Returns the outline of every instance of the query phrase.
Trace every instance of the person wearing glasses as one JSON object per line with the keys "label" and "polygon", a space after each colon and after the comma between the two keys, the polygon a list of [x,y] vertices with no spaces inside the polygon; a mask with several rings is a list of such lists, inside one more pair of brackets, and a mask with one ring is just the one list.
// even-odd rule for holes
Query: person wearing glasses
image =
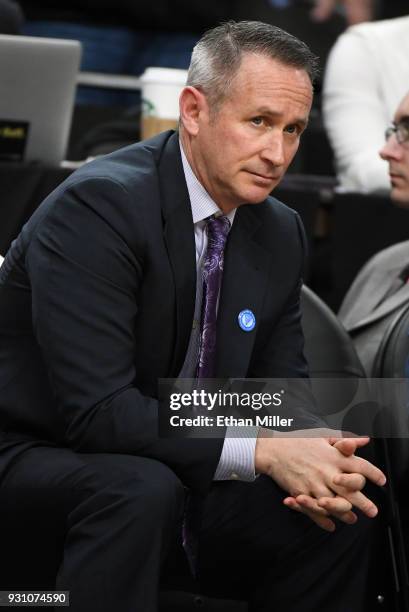
{"label": "person wearing glasses", "polygon": [[388,162],[389,166],[389,174],[391,185],[391,198],[399,205],[405,207],[409,207],[409,92],[403,99],[396,112],[393,124],[385,131],[386,143],[379,153],[382,159]]}
{"label": "person wearing glasses", "polygon": [[[409,240],[391,246],[381,251],[369,260],[358,274],[346,296],[339,312],[340,319],[353,338],[355,346],[368,375],[372,374],[373,365],[384,331],[400,309],[409,303]],[[396,111],[392,124],[385,130],[385,143],[379,153],[381,158],[388,163],[388,169],[391,187],[391,200],[399,206],[409,208],[409,91],[401,102]]]}

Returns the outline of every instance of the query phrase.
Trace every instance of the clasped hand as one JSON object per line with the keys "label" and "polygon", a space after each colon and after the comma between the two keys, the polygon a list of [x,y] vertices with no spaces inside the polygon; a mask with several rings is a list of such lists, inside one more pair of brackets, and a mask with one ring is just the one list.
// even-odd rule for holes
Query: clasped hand
{"label": "clasped hand", "polygon": [[[365,446],[369,441],[368,437],[354,437],[348,438],[334,437],[329,430],[310,430],[293,432],[292,436],[279,432],[262,429],[257,440],[255,458],[256,472],[268,475],[290,495],[284,499],[284,504],[291,509],[304,513],[323,529],[332,531],[336,528],[331,516],[349,524],[356,522],[357,516],[352,509],[357,508],[365,515],[372,518],[378,514],[377,506],[361,492],[368,480],[381,487],[385,484],[386,478],[382,471],[366,460],[354,454],[358,448]],[[317,437],[317,433],[322,433],[322,437]]]}

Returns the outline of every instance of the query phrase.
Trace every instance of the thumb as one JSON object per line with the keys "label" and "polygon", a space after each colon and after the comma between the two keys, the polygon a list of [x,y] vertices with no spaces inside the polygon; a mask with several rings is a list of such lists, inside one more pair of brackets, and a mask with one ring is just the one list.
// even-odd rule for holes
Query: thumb
{"label": "thumb", "polygon": [[356,452],[357,448],[361,448],[369,443],[370,439],[369,437],[365,437],[361,438],[345,438],[337,441],[333,446],[339,450],[343,455],[347,456],[351,456]]}

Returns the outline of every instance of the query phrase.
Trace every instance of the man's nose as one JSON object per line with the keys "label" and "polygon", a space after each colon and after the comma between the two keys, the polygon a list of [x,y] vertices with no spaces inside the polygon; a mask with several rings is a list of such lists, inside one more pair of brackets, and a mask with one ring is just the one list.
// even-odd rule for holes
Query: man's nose
{"label": "man's nose", "polygon": [[285,159],[283,134],[270,134],[261,153],[261,157],[269,162],[273,165],[278,167],[284,165]]}
{"label": "man's nose", "polygon": [[380,157],[385,161],[394,160],[400,160],[402,156],[403,152],[402,147],[398,142],[394,133],[386,141],[384,145],[379,152]]}

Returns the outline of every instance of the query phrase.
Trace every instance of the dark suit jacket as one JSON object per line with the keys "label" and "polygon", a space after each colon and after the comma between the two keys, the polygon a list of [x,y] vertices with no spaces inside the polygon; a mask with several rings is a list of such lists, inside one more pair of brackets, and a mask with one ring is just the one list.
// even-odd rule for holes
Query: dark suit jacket
{"label": "dark suit jacket", "polygon": [[368,376],[376,376],[374,369],[378,352],[386,332],[409,302],[409,285],[406,278],[401,278],[401,272],[408,266],[409,240],[391,246],[379,252],[368,261],[359,272],[344,299],[338,315],[341,321],[351,336],[358,354]]}
{"label": "dark suit jacket", "polygon": [[[0,430],[0,474],[20,451],[33,444],[65,445],[79,452],[105,452],[134,454],[155,458],[168,464],[188,486],[204,490],[210,484],[222,449],[222,440],[181,440],[159,439],[157,432],[158,409],[157,378],[178,376],[188,345],[194,309],[196,275],[194,233],[191,211],[176,134],[169,131],[149,141],[134,145],[87,164],[68,178],[40,206],[11,247],[0,270]],[[220,296],[217,338],[217,376],[306,377],[299,298],[305,246],[303,230],[297,213],[270,197],[262,204],[240,206],[227,242],[223,283]],[[248,307],[254,312],[257,322],[254,332],[242,332],[237,321],[238,313]]]}

